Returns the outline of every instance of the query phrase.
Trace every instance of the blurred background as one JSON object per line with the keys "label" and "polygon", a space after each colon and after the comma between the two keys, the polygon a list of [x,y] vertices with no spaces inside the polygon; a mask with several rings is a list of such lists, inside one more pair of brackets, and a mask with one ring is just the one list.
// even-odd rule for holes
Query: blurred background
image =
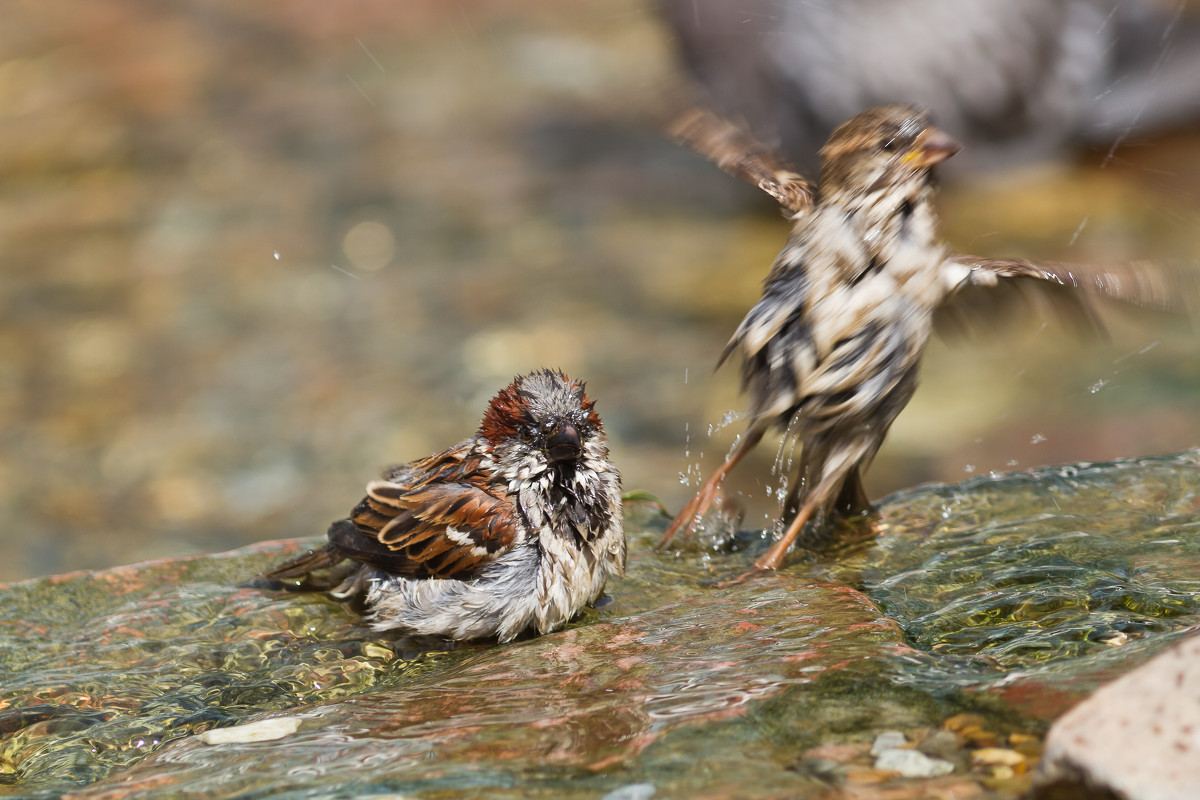
{"label": "blurred background", "polygon": [[[824,116],[842,114],[822,97],[869,105],[877,88],[844,63],[856,53],[887,53],[861,75],[900,75],[909,55],[886,45],[961,28],[973,45],[925,43],[943,61],[909,70],[936,101],[939,82],[980,68],[984,87],[999,73],[981,54],[1083,52],[1080,62],[1015,58],[1019,82],[1001,92],[998,109],[941,108],[946,127],[982,155],[948,174],[941,202],[946,238],[964,252],[1071,261],[1200,261],[1200,78],[1176,87],[1176,68],[1187,70],[1197,4],[1060,0],[1064,15],[989,25],[915,8],[903,18],[925,25],[863,29],[869,14],[834,20],[833,34],[798,15],[802,5],[836,17],[835,3],[728,2],[724,18],[705,0],[653,5],[642,0],[380,0],[282,3],[17,0],[7,5],[0,33],[0,512],[0,580],[234,547],[264,539],[321,535],[386,463],[425,456],[471,434],[489,397],[517,373],[550,365],[587,380],[629,489],[646,489],[675,511],[742,432],[736,366],[713,372],[716,355],[751,303],[789,228],[769,201],[661,137],[665,111],[689,90],[689,70],[707,80],[714,101],[805,161],[800,127],[823,139]],[[1187,326],[1116,317],[1111,342],[1080,343],[1071,331],[1030,323],[995,329],[970,346],[931,346],[917,396],[896,426],[866,481],[873,496],[922,482],[1057,463],[1169,452],[1200,444],[1200,348]],[[728,485],[746,508],[745,526],[770,524],[776,448],[766,442]],[[833,41],[846,45],[815,72],[793,57]],[[1138,80],[1129,118],[1097,107]],[[1141,36],[1155,51],[1140,64],[1115,60]],[[1043,76],[1079,77],[1036,103]],[[1116,27],[1129,11],[1153,23],[1135,36]],[[754,66],[731,93],[725,63]],[[1151,114],[1153,88],[1173,114]],[[780,108],[803,110],[804,123],[774,115]],[[972,85],[952,95],[980,99],[985,90]]]}

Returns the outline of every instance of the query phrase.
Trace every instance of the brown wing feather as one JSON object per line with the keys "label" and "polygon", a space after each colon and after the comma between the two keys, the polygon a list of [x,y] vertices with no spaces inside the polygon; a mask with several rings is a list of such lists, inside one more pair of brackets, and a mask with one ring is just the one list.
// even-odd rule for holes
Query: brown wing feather
{"label": "brown wing feather", "polygon": [[494,487],[482,471],[477,457],[464,458],[459,448],[415,465],[407,476],[424,480],[407,485],[389,481],[376,481],[368,485],[367,495],[352,512],[349,519],[366,546],[356,548],[351,557],[389,572],[410,577],[466,578],[513,547],[521,539],[517,516],[502,487]]}
{"label": "brown wing feather", "polygon": [[958,254],[953,260],[972,268],[972,283],[987,284],[986,274],[1003,278],[1026,277],[1098,294],[1133,305],[1177,313],[1187,313],[1195,305],[1200,278],[1194,265],[1177,267],[1162,263],[1139,261],[1116,265],[1095,266],[1049,262],[1038,264],[1018,259],[983,258]]}
{"label": "brown wing feather", "polygon": [[466,579],[523,540],[523,529],[503,486],[493,485],[472,448],[473,440],[468,440],[447,451],[410,464],[393,466],[384,472],[384,480],[369,483],[366,494],[347,518],[334,522],[328,530],[328,545],[280,565],[262,576],[268,579],[291,579],[350,559],[404,577]]}
{"label": "brown wing feather", "polygon": [[756,140],[745,130],[703,108],[693,108],[678,117],[668,130],[673,139],[711,161],[724,171],[746,181],[772,196],[792,216],[808,211],[814,204],[814,192],[810,183],[801,175],[791,171],[783,166],[773,151]]}

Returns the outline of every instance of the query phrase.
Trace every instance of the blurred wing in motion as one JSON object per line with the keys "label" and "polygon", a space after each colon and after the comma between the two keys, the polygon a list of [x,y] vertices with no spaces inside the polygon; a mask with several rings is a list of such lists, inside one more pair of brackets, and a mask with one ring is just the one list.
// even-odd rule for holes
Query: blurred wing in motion
{"label": "blurred wing in motion", "polygon": [[939,310],[936,320],[938,332],[944,336],[968,336],[973,333],[992,330],[1005,319],[1032,310],[1042,318],[1064,321],[1085,335],[1106,337],[1106,329],[1101,317],[1102,309],[1115,307],[1118,302],[1134,308],[1185,318],[1196,308],[1200,297],[1200,277],[1194,267],[1175,267],[1149,262],[1136,262],[1102,267],[1055,263],[1037,264],[1023,260],[956,255],[951,259],[953,263],[968,270],[958,289]]}
{"label": "blurred wing in motion", "polygon": [[672,139],[711,161],[727,173],[746,181],[770,195],[793,217],[810,210],[815,200],[812,185],[802,176],[782,166],[771,149],[757,141],[743,129],[703,108],[693,108],[682,115],[667,129]]}

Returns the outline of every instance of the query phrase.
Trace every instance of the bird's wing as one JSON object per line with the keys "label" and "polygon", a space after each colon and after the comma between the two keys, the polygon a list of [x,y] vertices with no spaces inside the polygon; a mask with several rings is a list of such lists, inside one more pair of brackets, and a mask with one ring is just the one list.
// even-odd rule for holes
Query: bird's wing
{"label": "bird's wing", "polygon": [[[407,476],[420,478],[402,483],[387,479],[368,484],[367,494],[343,524],[336,523],[329,532],[332,545],[349,557],[393,574],[409,577],[466,579],[522,541],[523,534],[514,505],[502,487],[493,487],[477,458],[461,447],[414,464]],[[398,475],[393,468],[387,475]]]}
{"label": "bird's wing", "polygon": [[937,319],[938,331],[944,334],[965,333],[977,328],[988,329],[1002,315],[1008,315],[1020,307],[1038,312],[1043,316],[1065,320],[1086,334],[1106,335],[1100,312],[1110,300],[1153,311],[1186,317],[1195,310],[1200,294],[1200,277],[1194,268],[1171,268],[1164,264],[1140,262],[1101,267],[1075,264],[1048,263],[1040,264],[1018,259],[1003,259],[956,255],[946,264],[946,271],[955,285],[953,294],[939,311]]}
{"label": "bird's wing", "polygon": [[690,148],[728,173],[746,181],[772,196],[791,217],[807,212],[814,204],[814,189],[803,176],[785,168],[773,151],[753,138],[747,131],[703,108],[693,108],[677,118],[668,131],[675,141]]}

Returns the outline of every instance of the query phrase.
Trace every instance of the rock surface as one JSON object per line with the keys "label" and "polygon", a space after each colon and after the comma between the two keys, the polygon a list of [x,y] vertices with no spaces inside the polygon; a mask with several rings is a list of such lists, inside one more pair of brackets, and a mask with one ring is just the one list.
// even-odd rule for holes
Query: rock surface
{"label": "rock surface", "polygon": [[1058,720],[1047,735],[1042,772],[1035,797],[1053,800],[1107,796],[1105,792],[1123,800],[1192,800],[1200,795],[1200,637],[1192,637],[1098,691]]}
{"label": "rock surface", "polygon": [[651,551],[666,522],[648,502],[627,503],[630,573],[609,585],[610,599],[555,634],[499,645],[456,646],[375,635],[352,611],[319,595],[264,592],[244,585],[248,578],[314,540],[268,543],[222,555],[163,561],[0,586],[0,789],[31,798],[333,798],[385,794],[456,797],[711,797],[934,798],[1013,800],[1027,791],[1040,754],[1047,700],[1065,709],[1098,685],[1149,660],[1200,626],[1195,588],[1200,584],[1200,472],[1194,452],[1173,457],[1071,467],[919,488],[887,499],[875,537],[848,537],[837,552],[798,553],[786,569],[722,589],[718,581],[741,573],[769,542],[763,532],[708,532],[671,554]]}

